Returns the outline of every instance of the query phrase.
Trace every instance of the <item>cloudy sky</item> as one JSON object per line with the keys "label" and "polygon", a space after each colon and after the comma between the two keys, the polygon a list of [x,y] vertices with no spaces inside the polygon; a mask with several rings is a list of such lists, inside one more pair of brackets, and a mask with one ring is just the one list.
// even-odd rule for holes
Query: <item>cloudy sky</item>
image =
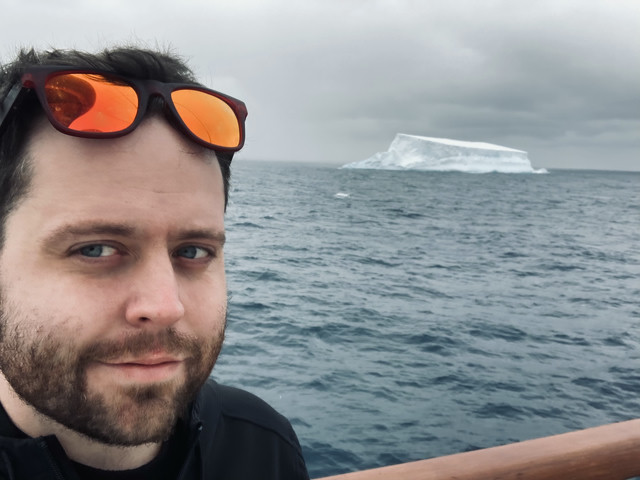
{"label": "cloudy sky", "polygon": [[168,46],[186,57],[204,84],[245,100],[249,108],[247,145],[238,158],[262,160],[310,161],[340,164],[363,159],[387,149],[396,132],[494,143],[528,151],[533,167],[640,170],[640,0],[254,0],[58,0],[1,0],[3,25],[0,31],[0,62],[7,62],[21,46],[78,48],[96,50],[115,43]]}

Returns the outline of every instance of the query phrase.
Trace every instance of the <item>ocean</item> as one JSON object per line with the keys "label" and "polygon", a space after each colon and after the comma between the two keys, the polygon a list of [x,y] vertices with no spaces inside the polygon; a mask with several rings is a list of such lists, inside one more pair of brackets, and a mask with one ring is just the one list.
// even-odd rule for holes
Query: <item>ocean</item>
{"label": "ocean", "polygon": [[472,450],[640,417],[640,173],[554,170],[547,174],[481,174],[339,169],[335,166],[235,160],[232,166],[232,190],[226,220],[228,242],[225,251],[230,302],[226,344],[212,375],[220,381],[258,394],[291,420],[300,440],[312,478]]}

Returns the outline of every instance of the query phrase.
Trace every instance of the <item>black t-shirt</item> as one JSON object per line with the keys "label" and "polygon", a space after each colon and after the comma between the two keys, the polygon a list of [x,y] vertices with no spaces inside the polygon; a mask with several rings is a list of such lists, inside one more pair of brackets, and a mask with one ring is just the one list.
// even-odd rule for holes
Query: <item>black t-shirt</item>
{"label": "black t-shirt", "polygon": [[178,431],[168,440],[164,442],[158,455],[150,462],[140,467],[129,470],[122,470],[112,471],[97,469],[72,461],[73,466],[81,480],[145,480],[149,479],[160,480],[175,480],[178,476],[180,469],[184,462],[188,447],[186,436],[183,432]]}

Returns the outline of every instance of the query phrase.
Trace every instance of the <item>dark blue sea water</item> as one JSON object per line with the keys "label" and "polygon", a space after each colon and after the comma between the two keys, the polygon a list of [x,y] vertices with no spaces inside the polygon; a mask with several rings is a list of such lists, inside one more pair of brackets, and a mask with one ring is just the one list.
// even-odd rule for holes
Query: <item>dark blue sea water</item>
{"label": "dark blue sea water", "polygon": [[581,171],[552,171],[548,175],[436,173],[422,172],[342,170],[329,166],[236,161],[233,166],[233,190],[227,217],[228,244],[225,252],[231,298],[227,342],[213,376],[222,381],[257,393],[291,419],[301,441],[312,477],[399,463],[559,433],[640,417],[640,173]]}

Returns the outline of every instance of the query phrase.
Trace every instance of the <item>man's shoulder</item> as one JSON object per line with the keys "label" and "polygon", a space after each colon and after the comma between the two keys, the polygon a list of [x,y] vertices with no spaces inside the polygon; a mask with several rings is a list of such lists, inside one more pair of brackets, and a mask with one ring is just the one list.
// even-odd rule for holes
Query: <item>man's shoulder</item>
{"label": "man's shoulder", "polygon": [[[216,478],[231,479],[247,478],[308,480],[308,475],[298,439],[289,421],[257,396],[237,388],[221,385],[210,378],[202,388],[194,405],[194,414],[198,419],[201,428],[200,443],[203,452],[208,452],[202,455],[203,472],[216,472]],[[203,478],[210,478],[204,474]]]}
{"label": "man's shoulder", "polygon": [[239,388],[223,385],[210,378],[202,388],[198,397],[197,406],[200,417],[204,420],[210,414],[218,414],[228,421],[239,422],[260,429],[267,430],[282,437],[286,441],[295,445],[299,444],[289,421],[267,403],[255,395]]}

